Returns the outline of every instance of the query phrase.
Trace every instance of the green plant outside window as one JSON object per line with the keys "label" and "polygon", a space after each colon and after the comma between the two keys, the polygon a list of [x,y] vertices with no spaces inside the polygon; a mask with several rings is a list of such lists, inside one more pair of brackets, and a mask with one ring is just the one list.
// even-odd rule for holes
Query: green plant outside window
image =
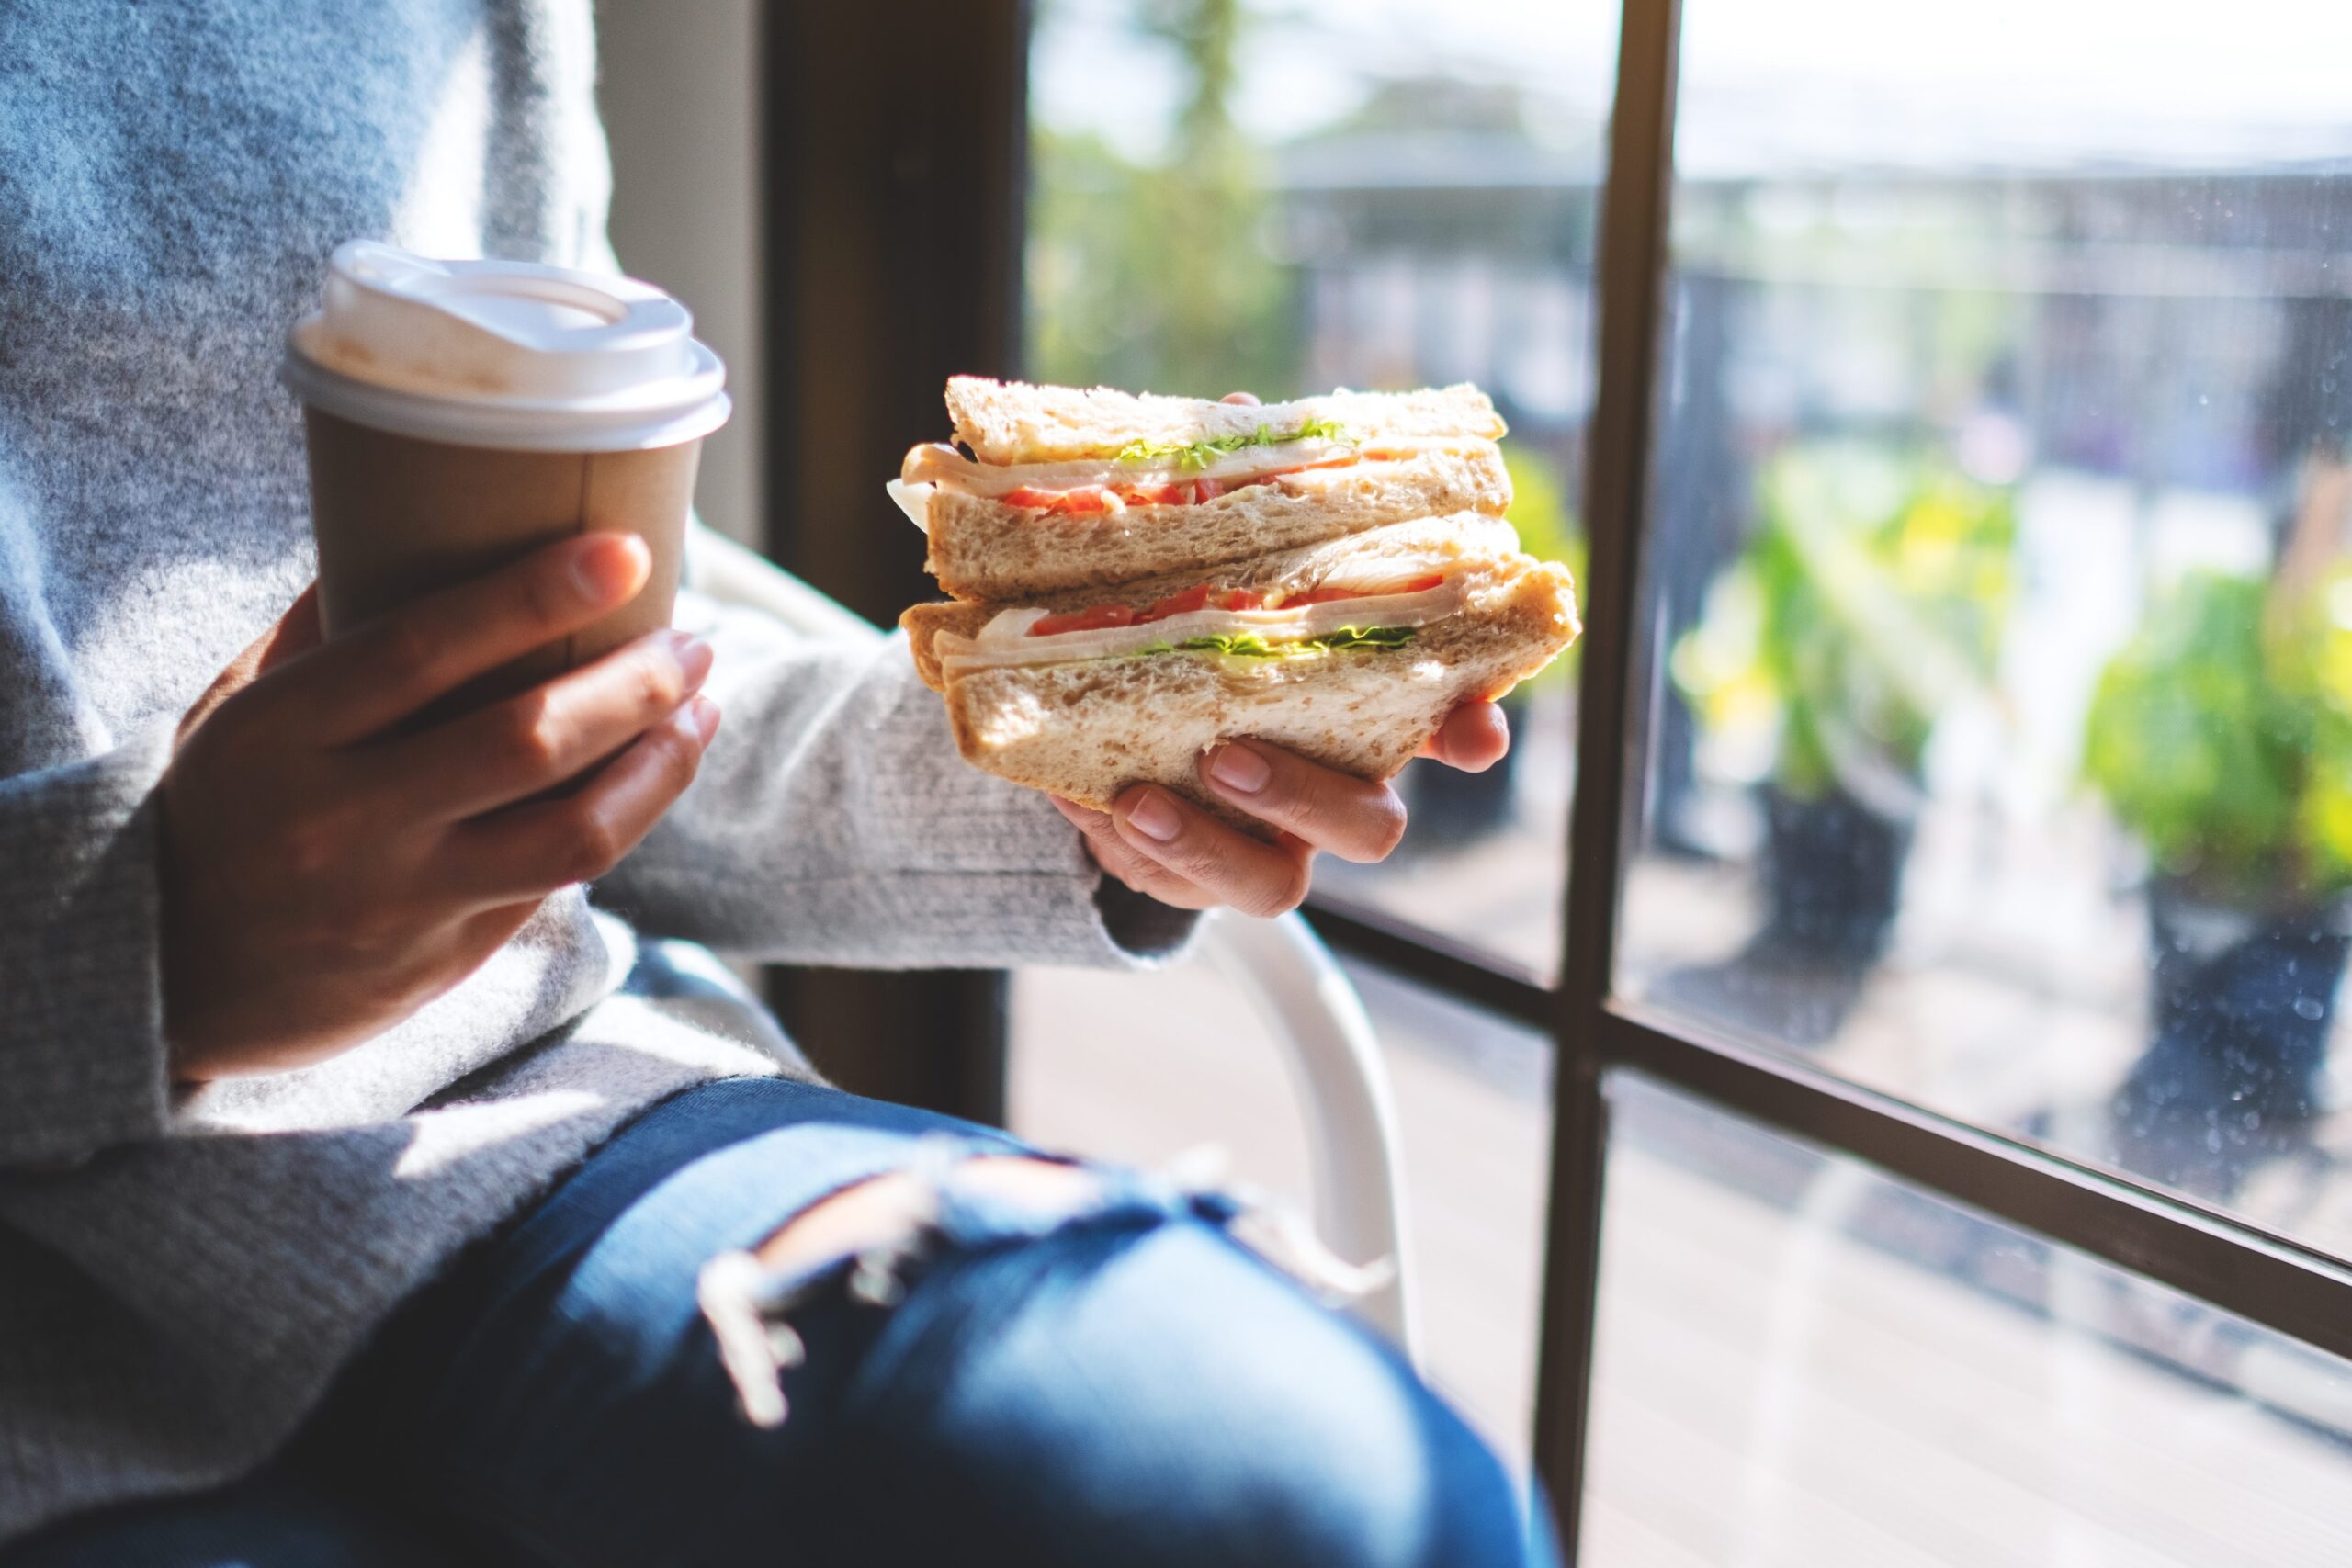
{"label": "green plant outside window", "polygon": [[2185,880],[2205,896],[2234,903],[2292,904],[2352,889],[2352,572],[2340,568],[2309,588],[2280,585],[2256,576],[2192,572],[2156,603],[2135,636],[2104,670],[2086,724],[2085,772],[2122,824],[2143,840],[2160,873]]}
{"label": "green plant outside window", "polygon": [[1874,774],[1916,782],[1935,720],[1956,702],[1988,687],[2014,594],[2015,507],[2009,493],[1975,483],[1938,460],[1844,443],[1794,448],[1773,458],[1758,479],[1758,523],[1740,554],[1711,586],[1701,622],[1676,643],[1670,673],[1708,731],[1768,737],[1762,775],[1792,799],[1816,799]]}
{"label": "green plant outside window", "polygon": [[[1556,469],[1542,455],[1515,451],[1507,439],[1503,446],[1504,461],[1514,496],[1506,516],[1517,533],[1521,549],[1533,557],[1567,565],[1581,596],[1588,592],[1588,547],[1580,523],[1571,508]],[[1573,684],[1580,662],[1581,640],[1521,688],[1532,690]]]}

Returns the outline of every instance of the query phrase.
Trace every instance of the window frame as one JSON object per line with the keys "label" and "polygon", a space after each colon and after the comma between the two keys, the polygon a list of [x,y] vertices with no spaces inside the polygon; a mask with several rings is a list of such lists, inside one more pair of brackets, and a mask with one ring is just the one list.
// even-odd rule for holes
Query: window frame
{"label": "window frame", "polygon": [[[1602,1077],[1610,1067],[1631,1067],[1713,1104],[2120,1267],[2339,1357],[2352,1358],[2352,1272],[2321,1250],[2115,1170],[2068,1159],[1840,1079],[1811,1064],[1614,995],[1613,975],[1624,856],[1645,752],[1636,693],[1647,689],[1642,561],[1661,354],[1681,5],[1679,0],[1624,0],[1600,231],[1597,384],[1585,493],[1590,555],[1561,987],[1549,994],[1502,979],[1502,1010],[1550,1023],[1556,1046],[1555,1119],[1534,1451],[1572,1556],[1580,1524],[1608,1125]],[[1453,961],[1412,965],[1429,984],[1476,999]],[[1358,932],[1334,924],[1330,935],[1346,945]],[[1496,995],[1499,977],[1488,976],[1476,988]]]}
{"label": "window frame", "polygon": [[[1629,1067],[1702,1100],[2340,1357],[2352,1359],[2352,1269],[2319,1249],[2113,1169],[2063,1156],[1857,1085],[1753,1040],[1616,997],[1612,981],[1626,845],[1645,752],[1638,693],[1648,689],[1642,558],[1658,395],[1681,6],[1679,0],[1623,0],[1596,257],[1596,387],[1582,501],[1589,540],[1575,788],[1558,983],[1352,899],[1317,894],[1306,915],[1329,943],[1455,999],[1542,1030],[1555,1044],[1555,1105],[1533,1451],[1572,1560],[1580,1527],[1607,1144],[1606,1072]],[[767,350],[775,372],[766,434],[771,471],[770,553],[820,586],[878,618],[928,592],[911,539],[877,552],[871,531],[842,525],[875,504],[869,475],[888,469],[951,370],[1017,373],[1027,166],[1028,0],[914,0],[913,10],[769,6],[763,13]],[[783,996],[860,1030],[861,1055],[892,1065],[865,1089],[993,1121],[1003,1115],[1002,985],[996,976],[799,976]],[[886,66],[900,88],[882,101],[861,86]],[[858,363],[845,386],[831,367]]]}

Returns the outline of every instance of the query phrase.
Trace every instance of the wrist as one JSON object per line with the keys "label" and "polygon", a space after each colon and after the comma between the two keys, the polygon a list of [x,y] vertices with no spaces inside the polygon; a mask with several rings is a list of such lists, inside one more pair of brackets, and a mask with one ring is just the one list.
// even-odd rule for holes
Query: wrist
{"label": "wrist", "polygon": [[1179,950],[1189,941],[1202,917],[1200,911],[1173,906],[1134,889],[1106,873],[1101,874],[1094,894],[1095,908],[1106,931],[1115,944],[1133,957],[1161,958]]}

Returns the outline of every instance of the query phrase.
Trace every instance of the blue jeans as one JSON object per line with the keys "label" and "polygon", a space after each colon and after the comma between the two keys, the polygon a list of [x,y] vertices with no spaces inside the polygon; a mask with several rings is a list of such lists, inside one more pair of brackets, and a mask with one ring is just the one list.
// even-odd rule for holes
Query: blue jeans
{"label": "blue jeans", "polygon": [[1494,1456],[1380,1339],[1325,1308],[1224,1232],[1231,1206],[1108,1172],[1099,1198],[1047,1216],[951,1198],[922,1255],[906,1258],[880,1292],[823,1276],[788,1311],[806,1357],[782,1378],[789,1413],[772,1427],[749,1422],[695,1293],[706,1260],[757,1243],[818,1199],[874,1175],[972,1153],[1028,1152],[1008,1136],[801,1082],[762,1080],[709,1084],[647,1111],[514,1224],[469,1252],[387,1325],[284,1457],[257,1477],[198,1498],[141,1505],[73,1521],[0,1556],[6,1568],[403,1568],[447,1563],[635,1568],[669,1564],[1311,1564],[1323,1568],[1551,1563],[1546,1527]]}

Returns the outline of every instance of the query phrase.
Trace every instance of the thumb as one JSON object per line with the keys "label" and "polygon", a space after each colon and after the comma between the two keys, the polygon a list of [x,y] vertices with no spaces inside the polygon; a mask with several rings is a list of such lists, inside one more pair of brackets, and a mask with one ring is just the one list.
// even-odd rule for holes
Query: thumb
{"label": "thumb", "polygon": [[1453,710],[1424,743],[1419,753],[1464,772],[1482,772],[1498,761],[1510,748],[1510,725],[1500,706],[1489,698],[1467,700]]}
{"label": "thumb", "polygon": [[190,736],[224,704],[267,671],[318,645],[322,640],[315,581],[300,595],[274,625],[231,660],[181,718],[175,735],[175,747],[185,745]]}
{"label": "thumb", "polygon": [[253,670],[255,676],[320,645],[323,638],[318,598],[318,586],[315,581],[302,592],[271,629],[240,656],[241,660],[259,649],[258,661]]}

